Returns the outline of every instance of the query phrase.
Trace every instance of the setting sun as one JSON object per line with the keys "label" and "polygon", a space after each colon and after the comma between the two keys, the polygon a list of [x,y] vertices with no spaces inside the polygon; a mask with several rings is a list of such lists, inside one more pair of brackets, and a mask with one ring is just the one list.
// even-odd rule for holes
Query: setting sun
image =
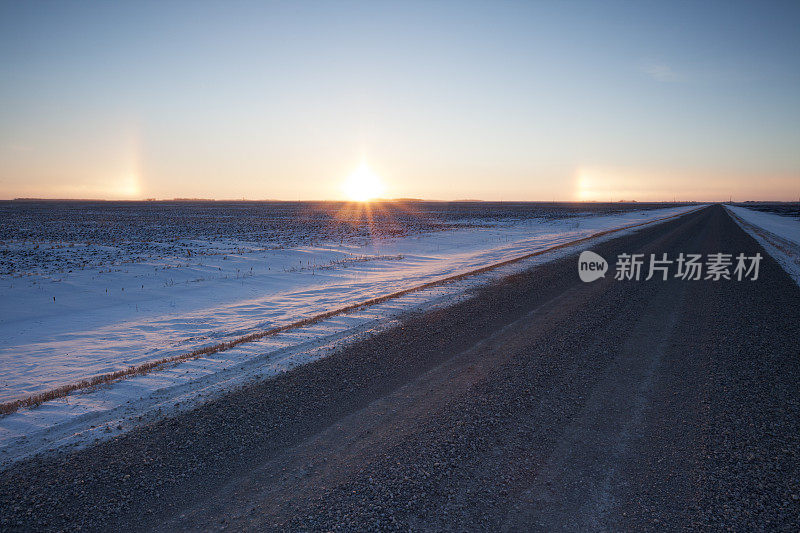
{"label": "setting sun", "polygon": [[358,201],[362,202],[371,200],[380,196],[384,191],[384,186],[380,177],[376,174],[367,166],[366,162],[362,162],[360,166],[347,178],[343,185],[343,190],[347,198],[352,201]]}

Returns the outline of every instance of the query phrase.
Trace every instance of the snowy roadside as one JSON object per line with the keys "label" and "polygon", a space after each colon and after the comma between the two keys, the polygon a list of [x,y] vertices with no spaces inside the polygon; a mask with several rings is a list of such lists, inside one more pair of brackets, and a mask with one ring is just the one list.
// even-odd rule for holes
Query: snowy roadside
{"label": "snowy roadside", "polygon": [[[113,437],[143,422],[195,406],[215,396],[254,380],[272,376],[319,358],[348,343],[396,324],[400,314],[447,305],[458,299],[469,297],[470,289],[498,278],[562,256],[587,245],[582,243],[441,286],[414,292],[373,306],[330,318],[317,323],[176,365],[160,371],[127,379],[53,401],[0,418],[0,464],[6,465],[31,454],[64,446],[81,446]],[[676,215],[698,208],[697,206],[535,224],[530,221],[502,229],[505,234],[487,236],[482,230],[451,232],[421,238],[415,237],[381,245],[381,253],[403,252],[414,257],[411,268],[397,268],[403,261],[392,261],[384,266],[378,261],[364,263],[370,268],[346,269],[351,287],[343,291],[342,272],[324,271],[338,276],[337,283],[327,283],[306,272],[302,278],[310,285],[272,294],[272,301],[283,304],[286,312],[312,309],[319,304],[323,310],[334,300],[344,303],[378,293],[477,268],[587,237],[598,232]],[[85,331],[58,334],[51,342],[55,343],[77,339],[76,346],[95,330],[87,327]],[[238,303],[227,310],[232,324],[238,311],[240,320],[248,315]],[[27,361],[18,361],[23,369],[37,367],[37,356]],[[636,230],[631,229],[597,238],[594,242],[617,237]],[[262,299],[247,309],[269,308],[270,302]],[[436,245],[438,254],[423,255],[420,250]],[[305,307],[292,306],[288,294]],[[199,316],[198,323],[215,318]],[[445,254],[441,248],[454,241]],[[9,351],[3,359],[4,364],[11,359]]]}
{"label": "snowy roadside", "polygon": [[772,213],[768,213],[737,206],[726,205],[724,206],[738,225],[757,240],[776,260],[800,286],[800,220]]}

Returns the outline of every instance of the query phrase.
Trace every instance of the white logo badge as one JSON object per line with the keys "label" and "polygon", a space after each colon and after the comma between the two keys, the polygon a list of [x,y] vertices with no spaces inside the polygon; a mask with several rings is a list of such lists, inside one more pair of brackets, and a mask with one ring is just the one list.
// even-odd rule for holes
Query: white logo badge
{"label": "white logo badge", "polygon": [[608,269],[608,265],[605,259],[596,253],[587,250],[582,252],[579,257],[579,264],[578,271],[580,279],[584,282],[591,282],[603,277]]}

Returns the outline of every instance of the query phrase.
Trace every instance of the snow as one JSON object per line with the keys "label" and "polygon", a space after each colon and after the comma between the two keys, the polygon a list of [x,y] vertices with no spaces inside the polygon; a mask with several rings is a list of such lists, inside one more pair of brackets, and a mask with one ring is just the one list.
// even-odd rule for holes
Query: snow
{"label": "snow", "polygon": [[[84,378],[173,355],[302,319],[316,314],[570,242],[607,230],[674,216],[698,208],[693,206],[554,220],[531,219],[379,240],[359,245],[337,242],[270,250],[250,242],[191,242],[196,260],[182,262],[171,256],[132,261],[109,268],[73,270],[65,273],[0,277],[0,401],[12,400]],[[78,445],[113,436],[146,420],[189,407],[254,379],[263,379],[324,356],[347,343],[392,326],[405,311],[446,305],[469,295],[469,288],[570,252],[568,248],[455,282],[419,291],[375,305],[143,375],[59,399],[0,418],[0,463],[6,463],[51,447]]]}
{"label": "snow", "polygon": [[797,218],[730,205],[724,207],[734,215],[734,219],[740,226],[757,240],[776,260],[800,286],[800,222]]}

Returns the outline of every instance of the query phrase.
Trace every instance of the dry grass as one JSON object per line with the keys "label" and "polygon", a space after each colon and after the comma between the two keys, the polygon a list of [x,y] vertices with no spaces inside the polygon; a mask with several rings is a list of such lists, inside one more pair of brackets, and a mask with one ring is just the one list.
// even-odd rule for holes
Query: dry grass
{"label": "dry grass", "polygon": [[679,214],[609,230],[602,231],[583,238],[463,273],[450,276],[410,288],[388,294],[315,315],[311,317],[282,326],[260,331],[225,342],[205,347],[189,352],[133,366],[113,372],[96,376],[16,400],[0,404],[0,415],[8,415],[24,407],[33,407],[50,400],[65,397],[72,392],[112,382],[130,376],[142,375],[172,364],[224,351],[245,343],[256,341],[269,336],[315,323],[325,319],[384,302],[413,292],[438,286],[492,270],[560,249],[577,245],[602,236],[660,221],[683,216]]}

